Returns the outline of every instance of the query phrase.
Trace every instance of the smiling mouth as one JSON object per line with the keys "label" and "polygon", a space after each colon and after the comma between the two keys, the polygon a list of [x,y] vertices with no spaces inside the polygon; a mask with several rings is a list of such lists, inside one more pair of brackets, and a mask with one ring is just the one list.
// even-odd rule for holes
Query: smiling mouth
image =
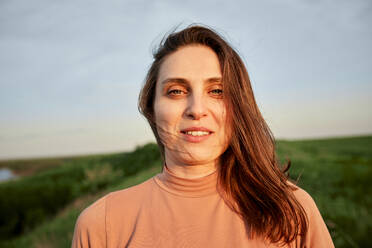
{"label": "smiling mouth", "polygon": [[181,133],[188,135],[194,136],[196,137],[209,135],[213,132],[203,131],[181,131]]}

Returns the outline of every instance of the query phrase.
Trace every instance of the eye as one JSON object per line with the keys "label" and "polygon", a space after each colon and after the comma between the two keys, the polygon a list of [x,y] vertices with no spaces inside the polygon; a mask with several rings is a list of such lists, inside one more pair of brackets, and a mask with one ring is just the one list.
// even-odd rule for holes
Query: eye
{"label": "eye", "polygon": [[223,90],[220,88],[216,88],[209,91],[209,92],[213,97],[222,98],[223,94]]}
{"label": "eye", "polygon": [[167,95],[170,96],[175,96],[173,97],[180,96],[187,94],[187,91],[183,89],[175,88],[174,89],[170,89],[167,91]]}
{"label": "eye", "polygon": [[221,95],[223,93],[222,89],[214,89],[210,91],[212,93],[217,95]]}
{"label": "eye", "polygon": [[182,90],[176,89],[168,91],[168,94],[171,94],[178,95],[183,93]]}

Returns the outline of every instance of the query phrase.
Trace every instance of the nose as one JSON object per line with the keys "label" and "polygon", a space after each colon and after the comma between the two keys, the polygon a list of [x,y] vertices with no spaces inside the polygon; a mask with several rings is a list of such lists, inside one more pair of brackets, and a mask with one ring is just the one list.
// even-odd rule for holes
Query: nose
{"label": "nose", "polygon": [[186,117],[194,120],[198,120],[207,115],[207,110],[205,102],[202,95],[199,95],[193,94],[188,97],[187,107],[185,113]]}

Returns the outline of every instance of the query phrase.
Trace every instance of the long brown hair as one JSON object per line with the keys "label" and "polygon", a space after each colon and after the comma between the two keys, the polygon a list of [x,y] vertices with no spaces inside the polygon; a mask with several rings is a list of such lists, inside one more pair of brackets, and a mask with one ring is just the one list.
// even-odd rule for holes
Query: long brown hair
{"label": "long brown hair", "polygon": [[219,168],[219,184],[228,197],[233,201],[229,206],[244,220],[249,238],[255,235],[262,236],[273,243],[288,244],[295,240],[299,235],[305,237],[307,230],[307,219],[305,211],[293,194],[295,188],[289,184],[287,177],[277,160],[275,150],[275,140],[269,128],[261,114],[256,103],[247,71],[240,57],[234,50],[223,38],[210,28],[198,25],[192,25],[178,32],[172,32],[163,39],[154,54],[154,61],[149,70],[143,87],[139,97],[139,110],[147,119],[153,131],[164,159],[164,145],[159,136],[154,119],[154,109],[155,89],[160,67],[167,56],[182,47],[194,44],[207,46],[213,50],[218,57],[221,69],[224,95],[225,102],[228,110],[227,122],[231,128],[231,138],[228,148],[221,156],[221,162]]}

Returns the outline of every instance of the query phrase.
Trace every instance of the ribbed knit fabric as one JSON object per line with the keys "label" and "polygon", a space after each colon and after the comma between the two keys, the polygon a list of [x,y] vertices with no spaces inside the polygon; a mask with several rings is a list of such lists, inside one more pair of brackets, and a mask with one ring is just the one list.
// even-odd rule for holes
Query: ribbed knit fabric
{"label": "ribbed knit fabric", "polygon": [[184,197],[201,197],[217,193],[217,178],[218,174],[217,171],[209,175],[199,178],[192,179],[182,178],[175,175],[169,170],[168,170],[167,166],[163,166],[164,173],[159,173],[154,179],[157,184],[164,190],[172,194]]}
{"label": "ribbed knit fabric", "polygon": [[[163,172],[146,181],[139,185],[111,193],[98,200],[81,213],[76,223],[72,244],[72,248],[125,247],[135,248],[158,247],[186,248],[213,247],[278,247],[275,245],[265,243],[261,238],[249,239],[246,234],[243,222],[224,202],[217,190],[218,171],[204,177],[193,179],[180,178],[173,174],[164,165]],[[320,214],[313,200],[306,192],[299,188],[294,194],[306,210],[309,220],[309,228],[305,247],[334,247],[328,231]]]}

